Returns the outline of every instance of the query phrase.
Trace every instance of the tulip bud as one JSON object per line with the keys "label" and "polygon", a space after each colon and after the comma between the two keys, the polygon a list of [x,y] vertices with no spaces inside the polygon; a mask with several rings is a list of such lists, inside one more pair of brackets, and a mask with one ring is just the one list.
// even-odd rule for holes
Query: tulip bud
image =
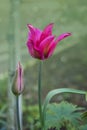
{"label": "tulip bud", "polygon": [[17,66],[17,71],[16,69],[15,75],[13,80],[12,91],[14,94],[15,95],[19,95],[23,92],[24,88],[23,77],[23,69],[21,63],[20,65],[20,61]]}

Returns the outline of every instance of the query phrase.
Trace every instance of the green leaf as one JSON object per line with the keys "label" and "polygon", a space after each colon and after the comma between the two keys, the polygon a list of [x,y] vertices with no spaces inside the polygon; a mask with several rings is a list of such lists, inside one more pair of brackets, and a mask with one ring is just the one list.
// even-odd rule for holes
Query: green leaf
{"label": "green leaf", "polygon": [[84,125],[80,127],[80,130],[87,130],[87,125]]}
{"label": "green leaf", "polygon": [[84,112],[83,112],[81,116],[85,124],[86,122],[87,124],[87,111],[86,111]]}
{"label": "green leaf", "polygon": [[68,127],[71,123],[72,128],[73,126],[78,128],[78,127],[80,124],[81,117],[81,113],[78,111],[83,109],[82,108],[78,108],[77,106],[67,102],[62,102],[59,104],[53,103],[48,105],[46,115],[45,125],[46,129],[53,127],[55,127],[59,130],[62,126]]}
{"label": "green leaf", "polygon": [[7,105],[5,105],[1,108],[0,113],[0,118],[3,117],[7,116],[6,115],[5,112],[7,108]]}
{"label": "green leaf", "polygon": [[56,94],[65,93],[74,93],[81,94],[85,95],[87,93],[85,91],[73,89],[63,88],[59,89],[57,89],[50,91],[46,97],[45,102],[44,100],[43,111],[43,119],[45,122],[46,114],[47,106],[49,103],[52,97],[56,95]]}

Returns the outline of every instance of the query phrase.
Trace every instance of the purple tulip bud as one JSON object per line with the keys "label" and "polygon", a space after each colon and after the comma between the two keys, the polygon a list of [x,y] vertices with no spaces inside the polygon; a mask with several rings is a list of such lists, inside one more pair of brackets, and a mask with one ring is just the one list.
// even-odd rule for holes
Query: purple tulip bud
{"label": "purple tulip bud", "polygon": [[20,65],[20,61],[17,66],[17,70],[16,70],[14,78],[12,87],[12,91],[15,95],[19,95],[23,92],[24,88],[23,75],[23,69],[21,63]]}

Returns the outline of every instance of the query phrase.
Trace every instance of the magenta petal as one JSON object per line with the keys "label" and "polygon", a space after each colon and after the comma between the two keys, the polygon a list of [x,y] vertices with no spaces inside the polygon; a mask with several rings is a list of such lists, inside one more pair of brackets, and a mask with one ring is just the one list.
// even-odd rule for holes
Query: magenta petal
{"label": "magenta petal", "polygon": [[35,28],[30,24],[27,25],[30,31],[28,34],[28,40],[33,41],[33,43],[37,46],[40,40],[40,35],[41,37],[42,31],[40,29],[36,28]]}
{"label": "magenta petal", "polygon": [[38,48],[36,48],[31,44],[27,42],[27,44],[28,50],[31,56],[35,58],[42,59],[42,54]]}
{"label": "magenta petal", "polygon": [[71,35],[71,33],[64,33],[60,35],[59,35],[57,39],[55,40],[58,42],[67,37]]}
{"label": "magenta petal", "polygon": [[27,41],[27,45],[26,43],[28,50],[28,51],[30,54],[30,55],[34,57],[34,49],[32,44],[28,42]]}
{"label": "magenta petal", "polygon": [[46,34],[51,35],[52,33],[53,25],[55,24],[51,23],[48,25],[47,25],[43,31],[44,35],[46,32]]}
{"label": "magenta petal", "polygon": [[52,35],[50,36],[49,36],[43,40],[40,44],[39,48],[42,50],[45,48],[46,50],[47,48],[54,38],[54,36]]}
{"label": "magenta petal", "polygon": [[35,28],[30,24],[27,24],[27,26],[32,34],[33,33],[35,32]]}
{"label": "magenta petal", "polygon": [[32,40],[34,43],[35,39],[35,28],[30,24],[27,25],[30,31],[28,33],[28,40]]}
{"label": "magenta petal", "polygon": [[22,80],[23,76],[23,70],[21,65],[19,61],[18,66],[18,79],[17,79],[18,91],[19,89],[20,93],[23,88],[23,78]]}
{"label": "magenta petal", "polygon": [[42,33],[42,31],[41,30],[36,28],[35,32],[35,36],[34,36],[36,44],[36,46],[39,46],[40,42],[40,37]]}
{"label": "magenta petal", "polygon": [[43,33],[42,32],[41,30],[36,28],[35,32],[38,37],[39,38],[41,37],[39,36]]}
{"label": "magenta petal", "polygon": [[27,24],[28,27],[30,31],[30,33],[35,34],[36,32],[36,35],[41,35],[42,31],[39,29],[34,27],[30,24]]}
{"label": "magenta petal", "polygon": [[41,35],[40,41],[41,41],[45,38],[51,35],[52,35],[52,33],[53,23],[52,23],[48,25],[47,25],[43,31]]}
{"label": "magenta petal", "polygon": [[57,44],[55,44],[57,43],[53,40],[49,47],[47,57],[50,57],[53,53],[55,49]]}

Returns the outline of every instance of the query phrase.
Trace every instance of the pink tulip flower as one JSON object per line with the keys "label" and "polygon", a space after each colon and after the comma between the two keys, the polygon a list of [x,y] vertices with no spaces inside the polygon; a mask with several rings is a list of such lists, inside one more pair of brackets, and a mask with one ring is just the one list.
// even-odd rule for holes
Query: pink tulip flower
{"label": "pink tulip flower", "polygon": [[63,39],[71,35],[71,33],[64,33],[60,35],[57,37],[55,37],[52,33],[53,23],[49,24],[49,25],[45,27],[43,31],[39,29],[34,27],[30,24],[27,25],[29,29],[27,44],[28,50],[31,56],[38,59],[43,60],[49,58],[51,56],[52,56],[53,53],[58,43]]}

